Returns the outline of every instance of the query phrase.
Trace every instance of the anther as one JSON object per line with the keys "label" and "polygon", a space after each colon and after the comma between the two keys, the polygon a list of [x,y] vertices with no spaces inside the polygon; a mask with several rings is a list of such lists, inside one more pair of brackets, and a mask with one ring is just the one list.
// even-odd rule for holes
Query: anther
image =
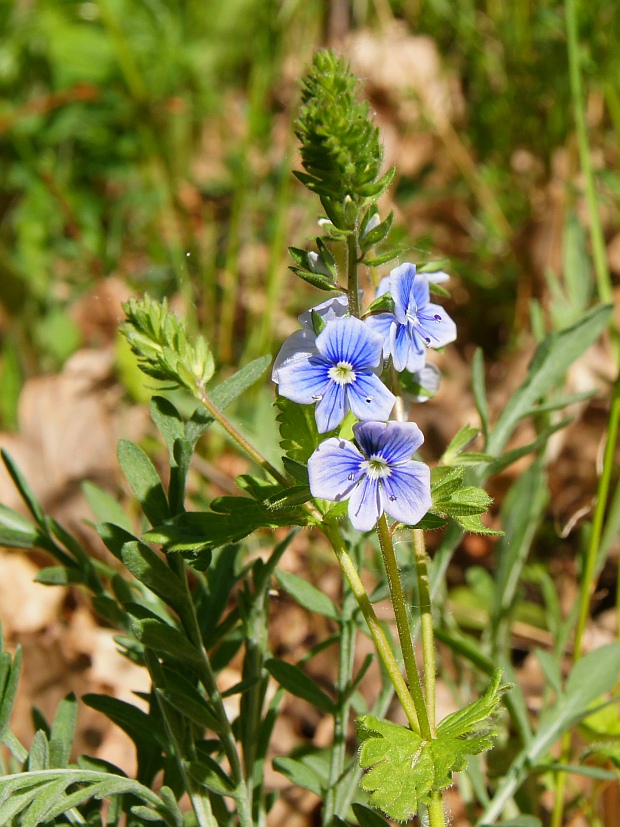
{"label": "anther", "polygon": [[440,322],[442,317],[438,314],[435,314],[434,317],[435,321],[438,323]]}
{"label": "anther", "polygon": [[393,502],[394,501],[396,501],[397,497],[394,495],[390,495],[389,500]]}
{"label": "anther", "polygon": [[366,397],[365,401],[368,403],[369,403],[373,401],[373,397],[369,396],[370,397]]}
{"label": "anther", "polygon": [[321,401],[323,397],[322,395],[313,395],[312,397],[313,401]]}
{"label": "anther", "polygon": [[348,480],[353,480],[355,477],[355,475],[352,471],[348,476]]}

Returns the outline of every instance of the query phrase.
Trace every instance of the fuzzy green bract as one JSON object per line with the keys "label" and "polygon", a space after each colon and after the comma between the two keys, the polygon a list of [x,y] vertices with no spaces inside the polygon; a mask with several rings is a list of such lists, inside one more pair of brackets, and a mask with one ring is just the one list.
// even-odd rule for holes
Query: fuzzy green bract
{"label": "fuzzy green bract", "polygon": [[362,742],[359,757],[360,766],[368,771],[361,780],[361,788],[370,793],[370,804],[380,809],[389,817],[398,821],[406,821],[416,815],[420,806],[429,804],[432,794],[453,785],[453,774],[466,768],[469,757],[487,750],[493,746],[493,728],[491,718],[496,711],[502,695],[509,687],[501,684],[501,670],[497,670],[487,691],[483,697],[463,709],[448,716],[439,724],[436,739],[426,740],[406,727],[367,715],[358,718],[358,736]]}

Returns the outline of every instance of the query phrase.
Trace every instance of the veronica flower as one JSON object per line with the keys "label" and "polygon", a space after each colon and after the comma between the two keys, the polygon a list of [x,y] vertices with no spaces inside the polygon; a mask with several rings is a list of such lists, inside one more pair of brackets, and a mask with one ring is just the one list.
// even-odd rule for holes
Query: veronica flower
{"label": "veronica flower", "polygon": [[416,423],[380,422],[373,421],[354,424],[353,430],[359,449],[350,441],[338,438],[330,438],[319,445],[308,461],[310,488],[313,496],[337,502],[348,500],[348,513],[354,528],[369,532],[383,512],[398,521],[414,526],[431,508],[430,468],[423,463],[410,459],[423,442],[423,436]]}
{"label": "veronica flower", "polygon": [[283,344],[274,362],[272,373],[272,379],[275,383],[279,383],[279,369],[291,356],[305,350],[313,350],[317,334],[315,333],[312,322],[312,314],[313,310],[326,324],[337,318],[342,318],[349,314],[348,298],[342,295],[326,301],[302,313],[298,318],[303,329],[294,332]]}
{"label": "veronica flower", "polygon": [[[430,302],[429,275],[416,273],[415,265],[407,263],[396,268],[380,282],[377,292],[377,297],[389,292],[394,302],[394,312],[382,313],[369,316],[366,321],[370,328],[384,336],[384,357],[392,356],[394,368],[398,371],[407,370],[412,373],[422,370],[426,358],[425,351],[427,347],[440,348],[456,339],[456,326],[441,306]],[[445,273],[432,274],[433,281],[445,280]]]}
{"label": "veronica flower", "polygon": [[374,371],[382,362],[383,339],[359,319],[350,316],[329,321],[318,336],[305,336],[303,343],[299,337],[294,351],[285,342],[286,356],[278,364],[273,374],[281,395],[301,404],[316,404],[315,416],[319,432],[324,433],[338,426],[350,409],[359,420],[387,420],[395,402],[395,397],[380,380]]}

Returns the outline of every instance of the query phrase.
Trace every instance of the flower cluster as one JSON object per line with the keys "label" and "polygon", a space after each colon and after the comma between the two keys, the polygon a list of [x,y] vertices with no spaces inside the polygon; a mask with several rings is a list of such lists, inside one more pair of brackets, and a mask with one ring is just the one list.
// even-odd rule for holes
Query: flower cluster
{"label": "flower cluster", "polygon": [[397,399],[379,377],[389,361],[397,372],[405,371],[417,377],[420,385],[427,381],[437,389],[438,373],[435,367],[426,363],[426,349],[442,347],[456,339],[456,326],[441,306],[431,303],[429,282],[448,279],[443,273],[429,275],[417,273],[415,265],[405,264],[396,268],[382,280],[377,291],[377,298],[386,297],[382,310],[361,320],[349,315],[346,297],[332,299],[298,317],[302,327],[285,342],[275,362],[272,375],[281,395],[299,404],[315,404],[315,416],[319,433],[326,433],[338,427],[350,410],[359,421],[352,429],[358,446],[345,439],[334,437],[322,442],[311,456],[308,466],[312,496],[338,502],[348,500],[349,516],[354,527],[363,531],[369,531],[384,512],[396,520],[409,525],[417,524],[431,506],[429,467],[410,458],[424,441],[419,428],[413,423],[387,422]]}

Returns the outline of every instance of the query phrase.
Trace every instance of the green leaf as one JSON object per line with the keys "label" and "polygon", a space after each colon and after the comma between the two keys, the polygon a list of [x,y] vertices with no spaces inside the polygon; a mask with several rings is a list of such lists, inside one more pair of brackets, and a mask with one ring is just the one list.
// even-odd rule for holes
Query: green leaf
{"label": "green leaf", "polygon": [[118,458],[124,473],[145,514],[151,525],[156,525],[162,522],[170,516],[168,502],[159,475],[150,459],[138,445],[128,440],[122,439],[118,445]]}
{"label": "green leaf", "polygon": [[577,323],[559,333],[550,333],[537,348],[528,370],[527,378],[510,399],[499,418],[485,448],[490,453],[496,455],[500,453],[519,420],[539,401],[548,390],[561,381],[569,367],[593,343],[608,324],[613,309],[612,305],[600,305],[587,312]]}
{"label": "green leaf", "polygon": [[28,757],[27,769],[31,772],[42,770],[49,769],[49,744],[47,736],[43,730],[38,730],[35,734]]}
{"label": "green leaf", "polygon": [[327,595],[305,580],[293,574],[279,570],[275,573],[280,586],[302,606],[310,611],[330,618],[334,620],[339,620],[339,614],[333,602]]}
{"label": "green leaf", "polygon": [[40,570],[34,578],[34,581],[45,585],[56,586],[60,585],[63,586],[83,583],[83,577],[81,572],[76,569],[69,569],[63,566],[50,566]]}
{"label": "green leaf", "polygon": [[454,518],[463,530],[472,533],[491,536],[502,536],[503,532],[500,530],[494,530],[487,527],[483,524],[479,514],[475,514],[469,516],[465,515],[455,516]]}
{"label": "green leaf", "polygon": [[89,481],[85,481],[82,485],[83,492],[98,522],[107,522],[115,524],[125,529],[130,532],[132,531],[132,524],[130,519],[116,499],[106,491],[93,483]]}
{"label": "green leaf", "polygon": [[87,706],[100,712],[126,733],[136,745],[142,744],[154,746],[167,744],[167,738],[160,724],[151,716],[131,703],[109,696],[93,693],[82,696],[82,701]]}
{"label": "green leaf", "polygon": [[306,701],[321,710],[335,715],[336,707],[333,701],[318,687],[317,683],[302,671],[298,666],[276,659],[270,659],[266,661],[265,666],[274,679],[289,693]]}
{"label": "green leaf", "polygon": [[170,551],[179,551],[195,566],[195,559],[199,559],[205,550],[214,549],[239,540],[260,528],[274,528],[279,526],[304,525],[308,522],[305,513],[294,509],[271,510],[255,500],[248,497],[222,497],[212,502],[213,512],[189,512],[179,515],[166,523],[155,527],[143,536],[147,541],[162,544]]}
{"label": "green leaf", "polygon": [[282,462],[286,471],[295,479],[306,485],[309,483],[308,471],[307,466],[288,457],[288,456],[282,457]]}
{"label": "green leaf", "polygon": [[0,544],[10,547],[19,548],[33,548],[37,546],[41,536],[37,527],[24,516],[0,503]]}
{"label": "green leaf", "polygon": [[360,234],[359,243],[361,251],[363,255],[386,238],[391,229],[395,213],[391,211],[387,218],[365,233]]}
{"label": "green leaf", "polygon": [[489,717],[494,713],[506,687],[500,687],[501,672],[497,672],[485,696],[462,710],[447,717],[439,726],[436,738],[428,741],[405,727],[370,716],[358,717],[358,735],[362,741],[360,752],[360,766],[369,771],[362,777],[361,788],[371,793],[369,802],[394,820],[403,821],[411,819],[417,812],[420,805],[428,805],[434,793],[452,785],[454,773],[466,768],[468,758],[492,747],[492,737],[489,726]]}
{"label": "green leaf", "polygon": [[461,453],[475,441],[479,434],[479,430],[469,425],[464,425],[452,439],[440,460],[443,465],[452,465],[456,464],[458,458]]}
{"label": "green leaf", "polygon": [[179,630],[165,623],[154,618],[146,618],[141,620],[132,621],[132,629],[136,637],[143,645],[156,651],[173,657],[182,661],[187,661],[191,663],[201,663],[201,654]]}
{"label": "green leaf", "polygon": [[276,771],[281,773],[294,785],[311,791],[320,798],[323,799],[325,794],[325,782],[319,773],[303,761],[292,758],[282,757],[278,757],[273,760],[273,766]]}
{"label": "green leaf", "polygon": [[237,372],[213,388],[209,392],[209,399],[220,411],[228,407],[239,397],[252,387],[264,374],[271,363],[271,356],[267,354],[252,361]]}
{"label": "green leaf", "polygon": [[217,762],[208,756],[203,755],[200,760],[193,761],[187,765],[189,774],[199,785],[204,787],[217,795],[235,797],[235,786],[233,782],[229,777],[221,768]]}
{"label": "green leaf", "polygon": [[50,768],[59,769],[67,766],[70,758],[77,719],[77,701],[74,694],[70,693],[60,702],[51,729],[49,744],[49,752]]}
{"label": "green leaf", "polygon": [[310,284],[314,287],[321,290],[330,292],[335,290],[336,286],[332,278],[315,273],[309,272],[298,267],[293,266],[289,266],[289,269],[302,280]]}
{"label": "green leaf", "polygon": [[387,827],[385,820],[376,812],[360,804],[353,803],[352,807],[360,827]]}
{"label": "green leaf", "polygon": [[109,551],[120,561],[122,561],[121,553],[123,548],[126,543],[134,541],[138,542],[138,538],[133,534],[125,529],[114,524],[102,522],[96,525],[96,529],[99,536]]}
{"label": "green leaf", "polygon": [[279,423],[281,440],[280,444],[287,457],[306,466],[309,458],[316,448],[321,440],[316,423],[313,406],[301,405],[278,395],[277,403],[280,413],[276,419]]}
{"label": "green leaf", "polygon": [[165,688],[157,690],[163,698],[182,714],[199,726],[207,728],[216,733],[221,732],[221,725],[209,702],[202,696],[194,684],[176,670],[163,666],[162,671],[165,681]]}
{"label": "green leaf", "polygon": [[124,544],[121,553],[121,559],[129,571],[142,583],[178,612],[182,612],[188,598],[184,585],[180,579],[164,561],[149,547],[138,541],[131,541]]}
{"label": "green leaf", "polygon": [[0,453],[8,472],[11,477],[21,496],[35,520],[42,528],[45,524],[45,515],[40,503],[16,464],[9,453],[3,448]]}

